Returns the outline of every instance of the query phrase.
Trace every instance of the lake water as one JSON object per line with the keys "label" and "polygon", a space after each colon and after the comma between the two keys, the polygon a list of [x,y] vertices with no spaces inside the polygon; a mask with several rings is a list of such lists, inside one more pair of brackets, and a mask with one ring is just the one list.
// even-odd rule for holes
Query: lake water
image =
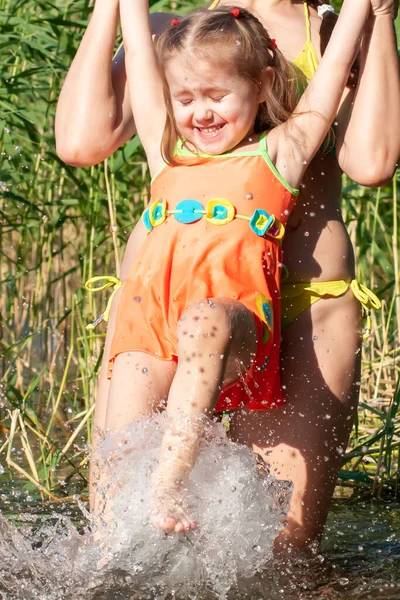
{"label": "lake water", "polygon": [[125,478],[123,489],[116,502],[114,527],[102,544],[93,544],[89,521],[83,505],[44,506],[31,498],[19,481],[7,481],[4,474],[0,481],[0,497],[3,516],[0,520],[0,598],[7,600],[82,600],[168,600],[174,598],[198,600],[312,600],[400,600],[400,506],[394,503],[335,500],[328,521],[322,547],[302,558],[277,560],[272,557],[272,543],[288,501],[291,486],[278,483],[259,467],[250,451],[227,441],[221,428],[216,428],[204,443],[188,490],[193,508],[199,516],[199,529],[188,534],[164,535],[149,526],[146,490],[148,476],[162,432],[162,421],[131,431],[136,446],[127,460],[113,465],[113,485]]}

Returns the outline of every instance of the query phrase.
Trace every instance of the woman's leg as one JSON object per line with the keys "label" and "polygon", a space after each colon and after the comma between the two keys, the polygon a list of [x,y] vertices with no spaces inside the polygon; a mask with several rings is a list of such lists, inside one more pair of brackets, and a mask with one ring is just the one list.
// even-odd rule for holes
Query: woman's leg
{"label": "woman's leg", "polygon": [[112,303],[108,325],[100,373],[98,378],[92,435],[92,442],[89,481],[89,499],[90,509],[94,511],[96,500],[96,494],[97,482],[103,467],[99,452],[99,445],[106,428],[106,420],[110,381],[107,377],[108,371],[108,365],[111,345],[114,334],[117,309],[122,290],[118,290],[115,295]]}
{"label": "woman's leg", "polygon": [[163,437],[158,466],[152,476],[154,501],[153,524],[167,531],[181,531],[195,527],[195,523],[186,512],[183,503],[183,491],[198,454],[198,448],[204,427],[204,416],[212,414],[222,386],[235,380],[248,369],[256,350],[257,340],[257,332],[253,314],[239,302],[228,299],[219,298],[200,302],[190,306],[183,314],[178,324],[178,366],[168,396],[167,410],[169,418],[167,431]]}
{"label": "woman's leg", "polygon": [[233,437],[237,441],[248,444],[270,464],[272,473],[279,479],[293,481],[293,491],[287,526],[283,529],[276,542],[277,550],[288,548],[304,548],[321,538],[337,476],[356,412],[359,390],[360,368],[360,338],[361,322],[359,302],[349,292],[340,298],[321,300],[299,316],[283,333],[281,370],[283,386],[287,402],[284,407],[265,413],[235,414],[231,424]]}
{"label": "woman's leg", "polygon": [[[119,302],[122,292],[122,288],[116,292],[112,302],[109,320],[106,335],[103,357],[97,386],[93,428],[92,437],[92,445],[89,480],[89,498],[91,511],[94,509],[95,501],[96,482],[102,467],[98,450],[101,438],[105,431],[107,410],[110,385],[110,380],[107,378],[110,349],[114,334]],[[139,220],[130,236],[128,241],[121,268],[121,281],[125,281],[128,276],[132,264],[147,233],[141,221]]]}

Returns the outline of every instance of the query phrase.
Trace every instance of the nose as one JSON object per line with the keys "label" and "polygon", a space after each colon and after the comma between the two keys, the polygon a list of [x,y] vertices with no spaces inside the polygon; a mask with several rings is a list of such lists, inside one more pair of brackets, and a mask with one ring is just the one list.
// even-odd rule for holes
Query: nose
{"label": "nose", "polygon": [[208,123],[212,120],[213,116],[213,113],[207,102],[200,102],[196,104],[194,116],[197,123]]}

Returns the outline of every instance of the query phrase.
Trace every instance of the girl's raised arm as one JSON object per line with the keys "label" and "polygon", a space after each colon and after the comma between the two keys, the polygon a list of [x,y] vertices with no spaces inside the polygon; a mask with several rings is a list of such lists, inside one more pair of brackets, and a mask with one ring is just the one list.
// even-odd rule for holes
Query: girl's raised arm
{"label": "girl's raised arm", "polygon": [[[160,147],[166,119],[166,109],[165,105],[162,78],[158,66],[152,38],[148,0],[120,0],[120,12],[121,26],[125,50],[125,62],[130,100],[137,132],[145,150],[151,174],[155,172],[163,165]],[[140,93],[136,93],[140,87]]]}
{"label": "girl's raised arm", "polygon": [[273,130],[268,137],[268,147],[271,158],[281,175],[294,187],[298,186],[309,163],[321,145],[336,115],[345,86],[359,47],[361,36],[371,8],[370,0],[344,0],[338,21],[317,71],[300,100],[292,116],[287,122]]}

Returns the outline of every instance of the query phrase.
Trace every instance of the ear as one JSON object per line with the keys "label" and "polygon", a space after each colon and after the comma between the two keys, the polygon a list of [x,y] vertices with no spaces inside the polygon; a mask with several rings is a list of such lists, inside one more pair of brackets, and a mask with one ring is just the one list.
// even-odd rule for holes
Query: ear
{"label": "ear", "polygon": [[260,79],[259,85],[258,102],[261,103],[267,100],[274,83],[275,79],[275,70],[271,67],[267,67],[263,72]]}

